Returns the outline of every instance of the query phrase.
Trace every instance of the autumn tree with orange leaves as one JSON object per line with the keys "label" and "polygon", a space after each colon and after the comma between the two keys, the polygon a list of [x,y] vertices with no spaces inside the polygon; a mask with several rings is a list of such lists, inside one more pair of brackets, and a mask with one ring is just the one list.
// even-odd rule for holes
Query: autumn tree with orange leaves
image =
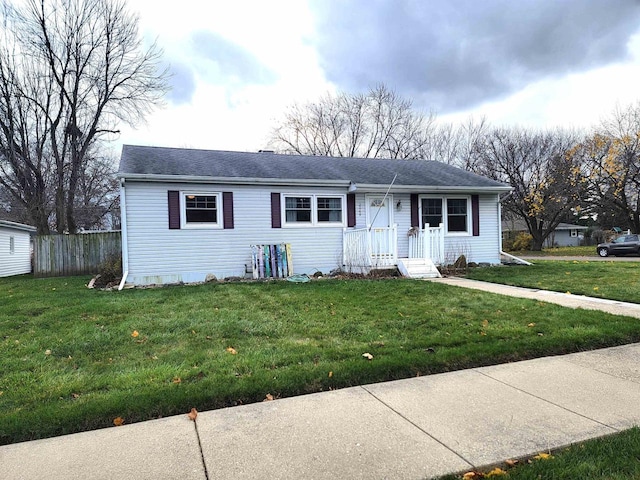
{"label": "autumn tree with orange leaves", "polygon": [[[627,224],[617,225],[625,228],[630,228],[635,232],[640,232],[640,102],[623,108],[617,107],[609,117],[603,121],[587,139],[576,146],[570,153],[573,157],[584,165],[585,177],[588,186],[589,212],[601,224],[606,223],[605,218],[622,218]],[[602,225],[608,227],[615,225]]]}

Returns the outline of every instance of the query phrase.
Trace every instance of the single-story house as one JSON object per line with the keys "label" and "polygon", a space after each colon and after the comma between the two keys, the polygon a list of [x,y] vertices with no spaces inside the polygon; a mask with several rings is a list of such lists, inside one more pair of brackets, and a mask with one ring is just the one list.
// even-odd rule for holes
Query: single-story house
{"label": "single-story house", "polygon": [[[584,233],[589,227],[565,223],[559,223],[552,233],[544,241],[543,247],[548,248],[552,247],[573,246],[579,246],[584,237]],[[525,221],[519,220],[503,220],[502,224],[503,240],[509,239],[513,240],[520,233],[529,233]]]}
{"label": "single-story house", "polygon": [[24,274],[32,272],[31,255],[31,236],[36,234],[36,228],[28,225],[2,220],[0,220],[0,277]]}
{"label": "single-story house", "polygon": [[[271,276],[320,272],[327,273],[337,268],[355,271],[394,266],[407,270],[412,258],[419,263],[452,263],[463,253],[470,262],[500,263],[500,214],[499,195],[510,190],[509,186],[437,161],[368,159],[286,155],[265,151],[254,153],[124,145],[118,173],[121,184],[121,210],[124,283],[151,284],[204,281],[208,277],[263,276],[271,265]],[[273,262],[282,260],[282,267]]]}

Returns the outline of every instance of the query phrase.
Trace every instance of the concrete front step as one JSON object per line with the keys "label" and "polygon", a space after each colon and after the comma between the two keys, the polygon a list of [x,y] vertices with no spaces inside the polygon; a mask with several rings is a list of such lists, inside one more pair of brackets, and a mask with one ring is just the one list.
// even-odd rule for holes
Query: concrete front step
{"label": "concrete front step", "polygon": [[411,278],[440,278],[441,276],[434,263],[428,259],[402,258],[398,260],[398,269],[403,276]]}

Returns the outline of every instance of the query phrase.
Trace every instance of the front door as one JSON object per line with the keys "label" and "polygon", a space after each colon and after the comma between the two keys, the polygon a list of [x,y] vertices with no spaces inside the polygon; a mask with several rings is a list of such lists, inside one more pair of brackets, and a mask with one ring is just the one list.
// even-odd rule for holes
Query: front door
{"label": "front door", "polygon": [[367,205],[367,223],[370,227],[371,251],[374,263],[388,263],[384,261],[394,257],[395,242],[393,236],[394,233],[390,227],[392,226],[392,206],[393,204],[391,196],[384,197],[384,195],[372,195],[366,197]]}

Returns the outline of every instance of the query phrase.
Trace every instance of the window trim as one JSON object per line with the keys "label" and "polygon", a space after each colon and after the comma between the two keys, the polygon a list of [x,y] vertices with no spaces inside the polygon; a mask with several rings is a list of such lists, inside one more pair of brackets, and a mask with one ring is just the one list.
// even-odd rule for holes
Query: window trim
{"label": "window trim", "polygon": [[[421,229],[424,228],[422,210],[422,199],[441,199],[442,201],[443,216],[442,221],[445,236],[457,237],[464,236],[473,236],[472,206],[471,195],[464,194],[434,195],[419,195],[418,202],[418,218]],[[466,200],[466,231],[450,232],[448,230],[448,200],[462,199]]]}
{"label": "window trim", "polygon": [[[342,228],[346,227],[347,214],[346,203],[346,194],[316,193],[281,193],[281,228],[315,228],[338,227]],[[286,197],[292,198],[301,197],[311,199],[311,222],[287,222],[286,215]],[[318,198],[335,198],[340,199],[341,207],[341,222],[326,222],[318,221]]]}
{"label": "window trim", "polygon": [[[180,229],[223,229],[223,199],[222,192],[198,191],[184,190],[186,191],[180,191]],[[216,222],[187,222],[186,197],[190,195],[216,197]]]}

